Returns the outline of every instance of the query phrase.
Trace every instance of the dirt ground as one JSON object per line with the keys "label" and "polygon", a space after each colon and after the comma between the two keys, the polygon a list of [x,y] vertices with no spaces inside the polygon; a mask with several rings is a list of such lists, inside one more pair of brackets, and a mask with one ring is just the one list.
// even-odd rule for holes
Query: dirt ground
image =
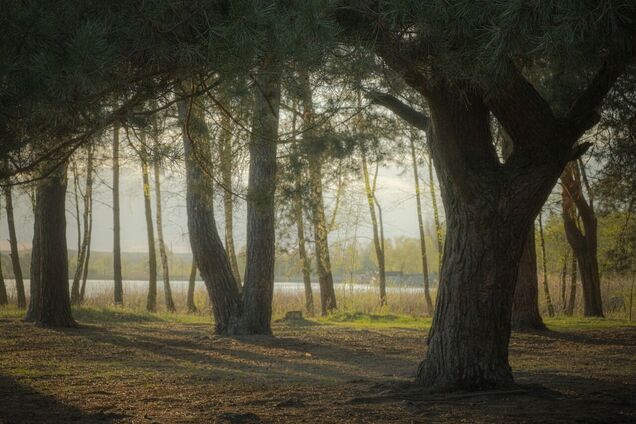
{"label": "dirt ground", "polygon": [[14,319],[0,320],[0,422],[5,423],[189,423],[208,422],[231,423],[352,423],[385,422],[413,423],[572,422],[591,423],[636,422],[636,328],[591,329],[514,335],[509,349],[518,387],[508,391],[446,395],[414,394],[394,396],[394,385],[412,380],[419,360],[425,355],[424,332],[420,329],[366,329],[309,323],[303,325],[275,324],[276,337],[220,338],[211,335],[211,325],[156,322],[149,320],[103,324],[84,324],[81,328],[62,331],[38,328]]}

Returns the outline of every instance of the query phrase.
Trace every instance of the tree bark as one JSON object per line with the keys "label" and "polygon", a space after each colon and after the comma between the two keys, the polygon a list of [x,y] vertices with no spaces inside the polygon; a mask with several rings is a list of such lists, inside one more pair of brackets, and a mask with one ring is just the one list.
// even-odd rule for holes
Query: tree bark
{"label": "tree bark", "polygon": [[225,227],[225,246],[239,290],[241,290],[241,278],[235,249],[233,231],[233,208],[234,202],[232,188],[233,161],[232,146],[232,134],[231,127],[232,123],[230,117],[227,113],[222,113],[221,125],[220,148],[220,165],[223,188],[224,221]]}
{"label": "tree bark", "polygon": [[365,191],[369,208],[373,233],[374,246],[378,263],[378,269],[380,296],[380,306],[386,305],[386,278],[384,254],[375,208],[375,180],[372,188],[369,175],[367,161],[365,153],[362,153],[362,164],[363,178],[365,187]]}
{"label": "tree bark", "polygon": [[90,190],[91,191],[86,190],[89,197],[88,228],[85,230],[87,234],[87,240],[85,258],[82,275],[82,282],[80,292],[79,302],[82,303],[85,298],[85,292],[89,268],[91,249],[92,234],[93,222],[93,197],[92,180]]}
{"label": "tree bark", "polygon": [[113,241],[113,264],[114,286],[114,303],[117,305],[123,305],[123,282],[121,256],[121,236],[120,214],[119,175],[120,171],[119,158],[120,143],[119,134],[119,125],[115,124],[113,131],[113,164],[112,168],[113,176]]}
{"label": "tree bark", "polygon": [[[603,316],[603,310],[600,286],[600,279],[597,252],[597,220],[592,202],[585,198],[583,192],[580,171],[576,162],[570,162],[566,167],[561,177],[562,185],[562,213],[566,237],[576,257],[581,277],[584,305],[584,316]],[[583,230],[580,229],[576,219],[577,211],[583,226]]]}
{"label": "tree bark", "polygon": [[299,192],[301,184],[299,180],[300,176],[299,176],[296,183],[296,188],[297,192],[294,196],[294,218],[296,222],[299,255],[302,265],[302,269],[305,299],[305,308],[308,315],[313,317],[314,313],[313,292],[311,284],[311,267],[309,258],[306,251],[305,242],[305,236],[303,212],[302,199]]}
{"label": "tree bark", "polygon": [[[324,316],[338,308],[335,294],[328,241],[329,229],[325,214],[322,174],[323,154],[319,147],[314,146],[307,158],[308,164],[308,175],[310,191],[310,199],[311,219],[313,226],[316,263],[320,289],[321,305],[321,315]],[[299,73],[301,88],[301,101],[303,112],[303,134],[309,143],[316,142],[309,139],[315,134],[315,115],[313,101],[313,94],[310,83],[309,75],[302,69]]]}
{"label": "tree bark", "polygon": [[68,263],[66,237],[66,212],[65,208],[66,186],[66,167],[62,166],[46,178],[40,181],[37,188],[34,233],[34,243],[32,257],[32,281],[31,304],[27,315],[27,319],[39,325],[50,327],[73,327],[77,325],[72,316],[68,280]]}
{"label": "tree bark", "polygon": [[199,312],[194,301],[194,296],[196,280],[197,270],[196,263],[193,258],[189,279],[187,293],[186,305],[187,307],[188,313],[194,313]]}
{"label": "tree bark", "polygon": [[145,146],[142,146],[142,151],[140,156],[142,171],[143,192],[145,217],[147,234],[148,250],[149,280],[149,284],[146,307],[147,311],[156,312],[157,282],[157,270],[155,242],[152,215],[150,193],[149,173],[147,152],[145,152]]}
{"label": "tree bark", "polygon": [[569,252],[567,249],[564,254],[563,259],[561,275],[561,284],[560,288],[561,306],[562,311],[565,311],[567,306],[567,301],[566,292],[568,264],[569,256]]}
{"label": "tree bark", "polygon": [[247,203],[247,250],[245,280],[243,291],[243,300],[242,331],[248,334],[271,334],[271,319],[274,282],[275,244],[275,200],[277,165],[277,149],[280,97],[280,65],[272,55],[267,54],[263,59],[256,77],[257,85],[255,91],[254,108],[252,118],[252,129],[249,144],[249,154],[250,158]]}
{"label": "tree bark", "polygon": [[13,208],[12,191],[11,186],[5,186],[3,188],[6,205],[5,206],[7,217],[9,235],[10,249],[10,253],[14,276],[15,280],[17,300],[17,304],[19,308],[26,308],[26,300],[24,284],[22,270],[19,258],[18,244],[15,227],[15,222]]}
{"label": "tree bark", "polygon": [[86,175],[85,188],[83,198],[84,202],[83,219],[84,234],[80,251],[78,251],[77,262],[71,289],[71,303],[75,305],[79,304],[81,300],[80,285],[86,261],[87,252],[89,248],[90,240],[89,224],[91,211],[91,199],[93,172],[93,149],[90,145],[87,150],[87,158]]}
{"label": "tree bark", "polygon": [[178,102],[179,117],[182,127],[186,173],[186,196],[189,237],[194,259],[206,287],[214,315],[215,333],[221,335],[229,335],[240,334],[239,322],[242,310],[242,302],[226,251],[219,236],[214,215],[214,206],[213,191],[214,183],[212,175],[211,144],[202,109],[192,98],[188,103],[182,101]]}
{"label": "tree bark", "polygon": [[544,330],[546,327],[539,312],[538,303],[538,289],[537,264],[534,227],[529,232],[520,262],[516,286],[514,292],[512,318],[511,322],[513,330]]}
{"label": "tree bark", "polygon": [[442,228],[440,220],[440,214],[437,199],[434,177],[434,167],[432,161],[432,155],[429,155],[428,165],[429,177],[429,186],[431,198],[431,205],[432,205],[436,235],[438,259],[438,281],[441,275],[441,270],[443,258],[443,239]]}
{"label": "tree bark", "polygon": [[424,289],[427,311],[428,316],[433,314],[433,305],[430,293],[430,284],[428,266],[428,260],[425,239],[424,225],[422,213],[422,209],[420,191],[420,186],[417,162],[414,142],[415,132],[412,130],[410,138],[410,146],[413,170],[414,178],[416,202],[420,242],[420,243]]}
{"label": "tree bark", "polygon": [[540,244],[542,256],[542,265],[543,285],[544,293],[548,310],[549,317],[554,317],[555,312],[550,293],[548,284],[547,261],[544,235],[542,219],[542,214],[540,211],[539,216],[539,224]]}
{"label": "tree bark", "polygon": [[170,283],[168,259],[163,234],[161,197],[160,172],[159,160],[156,159],[153,161],[154,165],[155,191],[157,239],[159,247],[160,256],[162,267],[162,273],[164,289],[164,303],[168,312],[176,312],[176,309],[172,295]]}
{"label": "tree bark", "polygon": [[3,306],[8,304],[8,299],[5,281],[3,272],[2,267],[2,260],[0,255],[0,306]]}

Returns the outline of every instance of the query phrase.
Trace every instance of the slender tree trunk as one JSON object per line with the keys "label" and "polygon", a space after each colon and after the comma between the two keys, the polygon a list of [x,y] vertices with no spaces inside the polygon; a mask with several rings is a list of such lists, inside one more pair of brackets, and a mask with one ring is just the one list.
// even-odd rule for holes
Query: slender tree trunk
{"label": "slender tree trunk", "polygon": [[562,311],[565,311],[567,307],[566,289],[567,281],[567,276],[569,256],[569,250],[566,250],[563,256],[563,259],[561,275],[561,284],[560,289],[561,293],[561,305]]}
{"label": "slender tree trunk", "polygon": [[72,162],[73,184],[73,192],[75,211],[75,216],[77,235],[77,248],[76,255],[79,260],[79,255],[82,248],[82,225],[81,227],[82,217],[80,216],[79,193],[79,177],[76,162],[74,161]]}
{"label": "slender tree trunk", "polygon": [[196,261],[195,263],[194,258],[192,262],[188,285],[187,294],[186,306],[187,306],[188,313],[194,313],[198,312],[197,308],[194,301],[194,296],[196,280],[197,270]]}
{"label": "slender tree trunk", "polygon": [[544,235],[542,219],[542,214],[540,211],[539,216],[539,226],[540,244],[542,256],[542,263],[543,285],[544,293],[548,310],[549,317],[554,317],[555,312],[550,293],[548,284],[547,261]]}
{"label": "slender tree trunk", "polygon": [[576,299],[577,277],[577,262],[576,255],[572,255],[571,271],[571,275],[570,292],[567,306],[566,315],[569,316],[573,316],[576,304]]}
{"label": "slender tree trunk", "polygon": [[88,227],[85,231],[87,232],[87,240],[85,258],[83,269],[82,278],[82,282],[80,292],[80,303],[84,301],[85,297],[85,292],[88,275],[90,259],[91,249],[92,234],[93,222],[93,202],[92,185],[90,191],[86,190],[89,197]]}
{"label": "slender tree trunk", "polygon": [[[325,214],[322,174],[323,159],[322,152],[316,150],[307,156],[310,194],[311,219],[313,226],[316,263],[320,289],[321,305],[321,315],[325,316],[338,308],[335,294],[328,241],[329,229]],[[309,75],[302,69],[299,73],[302,90],[301,102],[303,111],[303,128],[305,137],[310,137],[315,131],[315,115],[313,103],[313,95]]]}
{"label": "slender tree trunk", "polygon": [[161,197],[160,178],[160,168],[158,160],[154,160],[155,195],[156,205],[156,216],[157,236],[162,267],[162,272],[164,287],[164,299],[167,312],[176,312],[176,309],[172,295],[170,283],[168,259],[163,234]]}
{"label": "slender tree trunk", "polygon": [[66,167],[62,166],[46,178],[40,181],[37,188],[34,233],[34,243],[32,257],[32,283],[31,302],[26,319],[32,321],[39,325],[50,327],[73,327],[77,325],[72,316],[68,280],[68,263],[66,237],[66,212],[65,208],[66,186]]}
{"label": "slender tree trunk", "polygon": [[[144,204],[148,246],[149,286],[147,298],[146,309],[151,312],[156,312],[157,282],[157,269],[155,243],[151,205],[149,175],[147,152],[144,151],[140,156],[141,161],[142,173]],[[145,145],[141,148],[145,150]]]}
{"label": "slender tree trunk", "polygon": [[380,302],[381,306],[386,305],[386,278],[384,254],[380,237],[377,218],[375,208],[375,199],[374,192],[375,187],[372,187],[369,175],[366,156],[363,152],[362,157],[362,167],[365,190],[369,208],[373,232],[373,237],[376,256],[378,263],[379,282],[380,294]]}
{"label": "slender tree trunk", "polygon": [[[580,272],[583,291],[584,307],[584,316],[603,316],[603,312],[597,251],[597,220],[592,201],[585,198],[583,194],[580,170],[575,162],[570,162],[566,167],[561,177],[562,189],[563,220],[567,239],[574,252]],[[576,220],[577,210],[583,226],[583,232],[579,227]]]}
{"label": "slender tree trunk", "polygon": [[38,191],[36,187],[33,196],[31,196],[33,205],[34,225],[30,263],[30,297],[27,312],[25,316],[25,321],[31,322],[35,322],[39,314],[39,305],[38,300],[40,297],[40,289],[41,285],[40,274],[41,252],[40,229],[42,218],[40,208],[38,208]]}
{"label": "slender tree trunk", "polygon": [[22,269],[20,264],[17,238],[16,234],[13,208],[12,191],[11,186],[3,186],[5,201],[5,206],[7,217],[9,235],[10,249],[10,253],[14,276],[15,280],[17,300],[17,304],[19,308],[26,308],[26,300]]}
{"label": "slender tree trunk", "polygon": [[411,154],[413,169],[416,201],[420,242],[421,256],[424,287],[424,293],[426,302],[427,312],[428,315],[432,315],[433,311],[433,305],[430,293],[430,284],[428,266],[428,260],[425,239],[424,225],[422,211],[419,176],[414,142],[415,132],[411,131],[410,144]]}
{"label": "slender tree trunk", "polygon": [[305,308],[308,315],[313,317],[314,313],[313,292],[311,284],[311,270],[310,261],[306,251],[305,242],[305,235],[302,199],[300,195],[300,188],[302,184],[300,180],[301,176],[299,175],[296,181],[296,188],[297,192],[294,196],[294,218],[296,222],[299,255],[302,265],[302,269],[305,297]]}
{"label": "slender tree trunk", "polygon": [[86,177],[84,194],[83,198],[84,202],[83,219],[84,234],[80,251],[78,253],[76,267],[71,289],[71,303],[75,305],[79,304],[81,300],[80,285],[86,261],[88,247],[90,243],[89,224],[91,209],[91,199],[93,172],[93,149],[90,145],[87,150],[87,156]]}
{"label": "slender tree trunk", "polygon": [[120,221],[120,215],[119,176],[120,172],[119,157],[120,146],[119,131],[120,129],[118,124],[115,124],[113,131],[113,164],[112,168],[113,176],[113,254],[114,295],[114,303],[117,305],[123,305],[123,282],[121,256],[121,241],[120,234],[121,230]]}
{"label": "slender tree trunk", "polygon": [[8,304],[8,299],[5,281],[3,272],[2,267],[2,259],[0,255],[0,306],[3,306]]}
{"label": "slender tree trunk", "polygon": [[205,284],[213,311],[216,335],[233,335],[240,333],[239,322],[242,311],[242,304],[238,286],[235,280],[227,253],[219,236],[214,215],[214,206],[213,191],[214,183],[212,175],[211,144],[202,109],[191,99],[189,103],[182,101],[178,103],[179,117],[182,126],[186,172],[186,194],[189,237],[195,263]]}
{"label": "slender tree trunk", "polygon": [[275,200],[277,165],[277,148],[280,96],[280,65],[273,56],[268,54],[263,58],[256,78],[258,87],[254,90],[255,96],[249,150],[250,157],[247,204],[247,250],[245,278],[243,297],[242,331],[248,334],[271,334],[271,319],[274,282],[275,242]]}
{"label": "slender tree trunk", "polygon": [[[432,155],[429,155],[428,160],[429,182],[429,186],[431,197],[431,203],[433,211],[435,229],[436,231],[436,236],[438,259],[438,279],[440,278],[443,258],[443,239],[442,228],[440,220],[440,214],[437,199],[434,176],[434,169]],[[427,133],[427,140],[430,137]]]}
{"label": "slender tree trunk", "polygon": [[529,232],[528,236],[519,265],[517,281],[514,293],[512,317],[511,323],[514,330],[542,330],[546,328],[539,311],[538,304],[538,289],[537,266],[534,226]]}
{"label": "slender tree trunk", "polygon": [[241,277],[234,245],[233,226],[233,208],[234,202],[232,189],[232,175],[234,170],[232,152],[232,123],[230,117],[227,113],[222,113],[220,144],[220,165],[223,188],[223,197],[225,232],[225,246],[239,290],[241,290]]}

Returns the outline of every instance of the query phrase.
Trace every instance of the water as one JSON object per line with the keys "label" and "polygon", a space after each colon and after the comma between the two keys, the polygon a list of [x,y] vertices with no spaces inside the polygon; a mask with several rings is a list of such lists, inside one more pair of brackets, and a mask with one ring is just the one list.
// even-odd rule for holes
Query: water
{"label": "water", "polygon": [[[86,289],[86,298],[97,297],[106,293],[112,293],[114,284],[113,280],[87,280]],[[366,284],[358,284],[336,283],[334,285],[335,290],[340,292],[347,291],[359,293],[374,292],[379,292],[378,287]],[[304,286],[302,282],[275,282],[274,291],[278,293],[292,294],[304,292]],[[125,293],[147,293],[148,281],[140,280],[123,280],[123,288]],[[424,291],[422,287],[388,286],[387,293],[423,293]],[[170,282],[173,293],[187,293],[188,281],[178,280],[174,280]],[[15,296],[15,281],[10,279],[5,280],[9,296]],[[196,281],[195,286],[195,290],[206,290],[202,281]],[[312,283],[312,290],[315,292],[321,292],[318,283]],[[30,281],[26,278],[24,282],[27,295],[29,294]],[[162,290],[162,280],[158,280],[158,290]],[[69,285],[73,282],[70,279]]]}

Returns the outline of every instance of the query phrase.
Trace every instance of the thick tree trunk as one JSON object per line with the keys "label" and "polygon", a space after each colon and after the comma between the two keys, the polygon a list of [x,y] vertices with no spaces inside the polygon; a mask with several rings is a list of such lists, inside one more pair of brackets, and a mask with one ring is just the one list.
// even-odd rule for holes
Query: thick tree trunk
{"label": "thick tree trunk", "polygon": [[112,168],[113,176],[113,254],[114,298],[115,305],[123,305],[123,282],[121,256],[121,244],[120,231],[121,233],[120,216],[119,173],[120,173],[119,156],[120,143],[119,134],[119,125],[115,124],[113,131],[113,164]]}
{"label": "thick tree trunk", "polygon": [[[320,148],[314,148],[308,156],[308,175],[310,191],[310,198],[311,220],[313,225],[316,266],[319,281],[321,302],[321,315],[324,316],[338,308],[335,294],[328,241],[329,229],[325,214],[322,174],[323,158]],[[301,70],[299,74],[302,88],[301,101],[303,112],[303,126],[304,136],[310,138],[315,132],[315,115],[313,101],[313,96],[309,76],[305,71]]]}
{"label": "thick tree trunk", "polygon": [[17,300],[17,304],[19,308],[26,308],[26,300],[24,284],[22,270],[19,258],[18,244],[16,234],[13,207],[12,191],[11,186],[5,186],[3,188],[5,200],[5,206],[7,217],[9,235],[10,249],[10,253],[14,276],[15,280]]}
{"label": "thick tree trunk", "polygon": [[66,237],[66,212],[65,208],[66,186],[66,167],[63,166],[48,177],[39,182],[36,197],[36,204],[32,269],[31,303],[27,319],[33,321],[39,325],[51,327],[75,327],[76,323],[72,316],[69,294],[68,273],[68,263]]}
{"label": "thick tree trunk", "polygon": [[241,277],[236,254],[234,242],[233,227],[233,210],[234,202],[232,188],[233,165],[231,119],[227,113],[223,113],[221,123],[220,150],[220,165],[223,188],[224,221],[225,227],[225,246],[239,290],[241,290]]}
{"label": "thick tree trunk", "polygon": [[386,305],[386,278],[384,252],[375,209],[375,178],[373,186],[370,181],[366,156],[363,152],[362,157],[362,167],[365,190],[369,208],[373,233],[373,238],[377,261],[378,263],[378,269],[380,296],[380,306]]}
{"label": "thick tree trunk", "polygon": [[274,282],[275,242],[275,201],[277,162],[277,148],[280,96],[280,72],[279,65],[271,55],[265,55],[256,78],[258,83],[255,93],[252,127],[249,145],[249,154],[250,158],[247,203],[247,250],[245,280],[243,291],[243,300],[242,331],[248,334],[271,334],[271,319]]}
{"label": "thick tree trunk", "polygon": [[572,255],[571,274],[570,293],[569,295],[566,313],[567,316],[573,316],[576,304],[577,275],[578,268],[577,264],[576,255]]}
{"label": "thick tree trunk", "polygon": [[194,258],[192,262],[187,291],[186,307],[187,306],[188,313],[196,313],[198,310],[195,303],[194,298],[197,270],[196,261],[195,263]]}
{"label": "thick tree trunk", "polygon": [[425,301],[426,299],[427,314],[432,316],[433,310],[433,305],[430,293],[430,283],[428,267],[428,260],[425,239],[424,225],[422,213],[422,209],[420,191],[420,186],[417,162],[414,142],[415,132],[413,131],[410,138],[410,146],[413,169],[416,201],[418,220],[422,266]]}
{"label": "thick tree trunk", "polygon": [[[583,291],[584,309],[584,316],[603,316],[603,312],[597,251],[597,220],[592,203],[587,200],[583,194],[580,172],[576,162],[570,162],[566,167],[561,177],[563,187],[562,192],[563,219],[567,239],[576,257],[578,267],[580,272]],[[579,228],[576,218],[578,212],[583,226],[583,231]]]}
{"label": "thick tree trunk", "polygon": [[542,264],[543,286],[544,293],[546,300],[546,304],[548,309],[548,313],[549,317],[555,317],[555,310],[553,305],[548,283],[547,260],[545,242],[542,219],[542,214],[540,211],[539,216],[539,229]]}
{"label": "thick tree trunk", "polygon": [[176,312],[176,309],[172,295],[170,283],[168,259],[163,234],[161,197],[160,174],[159,160],[154,160],[155,195],[156,205],[156,216],[157,236],[162,267],[162,273],[164,289],[164,303],[168,312]]}
{"label": "thick tree trunk", "polygon": [[216,334],[231,335],[239,333],[239,322],[242,310],[242,304],[238,287],[231,269],[230,262],[218,232],[214,215],[214,210],[212,166],[210,137],[204,120],[203,112],[193,99],[188,102],[178,102],[179,118],[183,127],[183,137],[186,172],[186,196],[189,237],[195,263],[205,284],[212,307]]}
{"label": "thick tree trunk", "polygon": [[[155,243],[151,205],[149,176],[148,161],[146,152],[142,152],[140,156],[141,161],[143,189],[144,205],[145,217],[147,234],[148,250],[149,282],[148,293],[147,297],[146,310],[152,312],[156,312],[157,284],[157,269]],[[144,145],[141,149],[145,149]]]}
{"label": "thick tree trunk", "polygon": [[84,201],[83,220],[84,234],[80,251],[78,251],[77,262],[71,289],[71,303],[75,305],[79,304],[81,300],[80,285],[84,269],[86,262],[86,258],[90,243],[89,236],[89,223],[91,211],[91,201],[93,170],[93,149],[90,145],[87,151],[86,181],[83,199]]}
{"label": "thick tree trunk", "polygon": [[514,293],[512,317],[511,322],[513,330],[542,330],[546,328],[539,311],[538,304],[538,288],[537,265],[534,227],[529,232],[523,251],[519,266],[517,281]]}
{"label": "thick tree trunk", "polygon": [[25,321],[34,322],[39,313],[39,305],[38,300],[40,296],[39,292],[41,287],[40,274],[40,262],[41,253],[40,228],[42,219],[40,216],[41,213],[38,207],[38,194],[37,187],[32,197],[33,201],[34,229],[33,233],[31,254],[30,263],[30,296],[28,308],[25,317]]}

